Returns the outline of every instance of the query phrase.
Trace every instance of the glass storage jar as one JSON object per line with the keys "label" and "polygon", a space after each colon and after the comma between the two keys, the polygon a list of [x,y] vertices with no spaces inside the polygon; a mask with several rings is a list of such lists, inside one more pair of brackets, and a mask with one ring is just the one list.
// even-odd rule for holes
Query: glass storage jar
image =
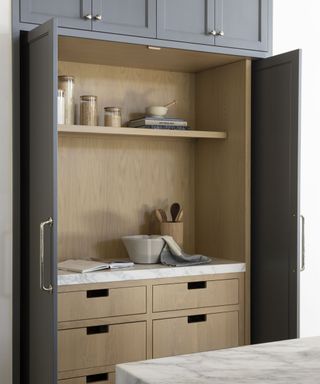
{"label": "glass storage jar", "polygon": [[62,89],[58,89],[57,108],[57,123],[60,124],[65,124],[65,103],[64,92]]}
{"label": "glass storage jar", "polygon": [[121,109],[118,107],[105,107],[104,110],[105,111],[104,118],[104,124],[105,126],[116,127],[121,127]]}
{"label": "glass storage jar", "polygon": [[65,124],[69,125],[73,125],[75,122],[75,113],[74,92],[74,85],[75,81],[73,76],[61,75],[63,76],[58,76],[59,89],[63,90],[64,92],[65,108],[65,114],[64,118],[65,120]]}
{"label": "glass storage jar", "polygon": [[86,125],[97,126],[98,124],[97,102],[97,96],[89,95],[84,95],[80,97],[80,124],[82,125]]}

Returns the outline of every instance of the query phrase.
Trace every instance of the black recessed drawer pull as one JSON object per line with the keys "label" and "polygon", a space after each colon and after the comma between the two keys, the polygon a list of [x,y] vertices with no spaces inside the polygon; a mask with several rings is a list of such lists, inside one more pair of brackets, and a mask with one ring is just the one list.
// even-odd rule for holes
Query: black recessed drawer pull
{"label": "black recessed drawer pull", "polygon": [[99,289],[95,290],[91,290],[87,291],[87,298],[94,298],[101,297],[105,297],[109,296],[109,290],[107,289]]}
{"label": "black recessed drawer pull", "polygon": [[189,282],[188,284],[188,288],[189,290],[196,289],[203,289],[207,287],[207,282],[205,281],[199,281],[195,282]]}
{"label": "black recessed drawer pull", "polygon": [[101,325],[97,326],[93,326],[87,327],[87,335],[99,334],[104,333],[108,333],[109,331],[109,326],[107,325]]}
{"label": "black recessed drawer pull", "polygon": [[204,315],[194,315],[188,316],[188,323],[192,323],[205,322],[207,319],[207,315],[203,314]]}
{"label": "black recessed drawer pull", "polygon": [[97,374],[86,376],[86,383],[94,383],[102,381],[108,381],[108,373],[100,373],[102,374]]}

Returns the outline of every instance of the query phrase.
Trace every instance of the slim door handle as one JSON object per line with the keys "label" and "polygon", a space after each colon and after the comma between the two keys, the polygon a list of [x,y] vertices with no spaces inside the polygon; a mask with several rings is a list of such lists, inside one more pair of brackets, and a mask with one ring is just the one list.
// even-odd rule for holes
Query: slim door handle
{"label": "slim door handle", "polygon": [[302,223],[301,230],[301,263],[300,270],[302,273],[305,269],[305,217],[302,215],[300,215],[301,219],[301,225]]}
{"label": "slim door handle", "polygon": [[40,227],[40,255],[39,259],[40,265],[40,290],[42,290],[46,292],[52,293],[53,289],[52,285],[50,283],[47,287],[44,282],[45,270],[45,258],[44,251],[45,253],[44,238],[44,234],[45,228],[48,224],[51,228],[53,224],[53,219],[50,217],[49,219],[43,222],[41,222]]}

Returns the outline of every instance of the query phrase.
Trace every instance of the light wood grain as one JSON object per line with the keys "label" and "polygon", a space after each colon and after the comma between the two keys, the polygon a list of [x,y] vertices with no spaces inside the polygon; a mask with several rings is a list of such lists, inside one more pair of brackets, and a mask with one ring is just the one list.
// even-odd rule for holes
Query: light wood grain
{"label": "light wood grain", "polygon": [[106,366],[90,368],[78,370],[70,371],[58,372],[58,380],[62,380],[78,378],[85,378],[92,375],[103,373],[108,373],[109,377],[110,378],[114,380],[115,372],[115,366],[109,365],[111,366]]}
{"label": "light wood grain", "polygon": [[163,48],[160,50],[149,50],[147,46],[112,42],[99,40],[73,38],[71,37],[59,36],[59,60],[70,61],[80,63],[91,63],[116,66],[123,66],[139,68],[149,68],[154,69],[187,72],[195,72],[241,60],[243,58],[239,56],[216,54],[177,49]]}
{"label": "light wood grain", "polygon": [[[223,142],[199,140],[196,149],[196,219],[196,251],[203,254],[246,262],[248,272],[250,268],[250,172],[251,168],[250,159],[251,115],[250,107],[251,103],[251,61],[246,60],[196,74],[196,105],[197,117],[196,121],[197,129],[202,129],[210,123],[213,130],[218,128],[227,132],[228,140]],[[246,272],[246,342],[250,341],[250,273]]]}
{"label": "light wood grain", "polygon": [[102,297],[87,297],[87,293],[91,291],[85,291],[61,293],[58,294],[58,321],[67,321],[114,316],[139,314],[146,313],[146,289],[145,285],[140,287],[112,288],[107,290],[108,292],[108,296]]}
{"label": "light wood grain", "polygon": [[91,126],[73,125],[58,125],[58,132],[61,134],[87,134],[108,135],[141,136],[182,138],[194,138],[221,139],[225,139],[227,136],[225,132],[211,131],[184,130],[153,129],[135,128],[121,127],[119,128],[113,127]]}
{"label": "light wood grain", "polygon": [[160,225],[160,233],[163,235],[171,236],[179,246],[183,249],[184,249],[184,226],[183,222],[162,222]]}
{"label": "light wood grain", "polygon": [[[102,339],[107,337],[102,334],[95,342],[96,349],[92,350],[92,345],[86,342],[84,330],[89,327],[105,324],[112,326],[129,323],[134,324],[146,324],[146,338],[137,339],[131,348],[139,350],[146,346],[146,358],[157,357],[153,355],[154,337],[154,324],[168,324],[156,321],[166,321],[171,318],[175,324],[176,319],[187,319],[187,316],[207,314],[209,320],[207,327],[197,327],[193,324],[189,324],[188,333],[191,329],[192,341],[182,345],[189,352],[191,347],[197,349],[202,348],[224,348],[230,346],[230,338],[237,334],[237,341],[240,346],[244,343],[244,273],[229,273],[231,274],[192,276],[144,280],[143,284],[147,287],[147,311],[143,314],[118,316],[102,318],[67,321],[59,322],[58,327],[59,331],[70,331],[69,337],[64,337],[62,349],[68,354],[72,348],[76,348],[79,357],[90,353],[89,361],[93,361],[91,354],[95,355],[96,351],[100,351]],[[99,367],[74,365],[73,368],[59,372],[59,380],[73,378],[80,378],[100,372],[112,372],[116,368],[109,360]],[[58,301],[61,295],[79,293],[84,293],[90,288],[117,290],[125,286],[131,289],[136,282],[132,281],[93,284],[59,287]],[[186,289],[188,283],[197,282],[206,280],[209,292],[188,296]],[[159,303],[166,303],[165,294],[174,307],[170,307],[171,310],[160,312],[152,312]],[[175,343],[171,340],[165,353],[172,355],[176,353]],[[230,323],[229,318],[225,319],[225,312],[232,313],[237,313],[238,320]],[[183,338],[189,338],[179,329],[177,338],[173,333],[172,338],[180,343]],[[119,344],[119,348],[127,349],[127,342],[131,345],[132,339],[127,339]],[[196,307],[189,309],[178,309],[186,307],[185,302],[189,305]],[[201,305],[211,305],[219,304],[221,305],[202,308]],[[151,292],[159,290],[155,296]],[[218,338],[212,338],[219,332]],[[171,328],[171,323],[169,323],[169,333]],[[164,337],[170,337],[165,332]],[[205,339],[212,340],[206,343]],[[211,327],[215,328],[213,334]],[[125,291],[121,293],[125,296]],[[105,344],[110,346],[110,342]]]}
{"label": "light wood grain", "polygon": [[197,323],[188,323],[188,317],[179,317],[170,319],[156,320],[153,321],[153,357],[158,358],[182,354],[186,354],[205,351],[224,348],[234,347],[239,345],[238,325],[238,311],[227,312],[216,314],[207,314],[206,321]]}
{"label": "light wood grain", "polygon": [[185,209],[184,225],[185,247],[187,252],[194,252],[194,142],[161,138],[103,137],[88,136],[84,137],[65,137],[59,137],[58,166],[58,249],[59,261],[71,258],[92,258],[104,259],[128,257],[120,236],[136,234],[153,234],[160,233],[159,223],[153,215],[155,209],[161,207],[168,210],[171,203],[178,200]]}
{"label": "light wood grain", "polygon": [[146,359],[146,322],[136,322],[138,323],[114,324],[110,325],[108,333],[103,333],[88,335],[86,328],[63,330],[58,331],[58,371],[65,371],[95,367],[132,361]]}
{"label": "light wood grain", "polygon": [[[86,384],[88,383],[87,378],[87,376],[83,376],[81,377],[72,378],[68,379],[58,380],[58,384]],[[108,380],[102,380],[104,381],[99,380],[99,383],[97,380],[96,382],[90,381],[90,383],[95,384],[115,384],[115,373],[113,372],[106,372],[108,375]],[[103,371],[101,372],[99,371],[92,374],[106,373]]]}
{"label": "light wood grain", "polygon": [[[96,95],[99,115],[99,125],[104,125],[104,107],[109,106],[117,106],[121,107],[122,119],[122,125],[125,126],[128,120],[144,116],[146,107],[150,105],[163,105],[172,100],[177,100],[177,104],[171,107],[168,115],[185,119],[192,128],[195,129],[195,74],[141,69],[77,63],[59,61],[59,75],[70,74],[75,77],[75,95],[77,115],[76,121],[79,122],[79,104],[80,96],[85,94]],[[212,128],[208,127],[202,130],[209,130]]]}
{"label": "light wood grain", "polygon": [[239,300],[239,284],[238,279],[233,279],[217,281],[208,281],[202,280],[199,276],[199,281],[205,283],[205,287],[203,288],[192,289],[192,287],[188,287],[188,283],[167,284],[155,285],[153,287],[153,312],[178,310],[181,309],[231,305],[238,304]]}

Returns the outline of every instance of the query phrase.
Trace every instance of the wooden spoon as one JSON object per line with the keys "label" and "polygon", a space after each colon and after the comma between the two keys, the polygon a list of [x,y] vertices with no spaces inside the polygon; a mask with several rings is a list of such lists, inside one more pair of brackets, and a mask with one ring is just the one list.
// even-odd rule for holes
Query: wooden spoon
{"label": "wooden spoon", "polygon": [[180,210],[176,218],[176,222],[181,222],[183,217],[184,212],[183,209],[180,209]]}
{"label": "wooden spoon", "polygon": [[172,218],[172,221],[175,222],[178,214],[179,214],[180,210],[180,206],[179,203],[173,203],[171,206],[170,210]]}
{"label": "wooden spoon", "polygon": [[167,216],[164,210],[162,209],[156,209],[155,212],[157,218],[160,223],[165,222],[167,222]]}
{"label": "wooden spoon", "polygon": [[176,100],[174,100],[169,103],[163,106],[166,108],[169,108],[177,103]]}

